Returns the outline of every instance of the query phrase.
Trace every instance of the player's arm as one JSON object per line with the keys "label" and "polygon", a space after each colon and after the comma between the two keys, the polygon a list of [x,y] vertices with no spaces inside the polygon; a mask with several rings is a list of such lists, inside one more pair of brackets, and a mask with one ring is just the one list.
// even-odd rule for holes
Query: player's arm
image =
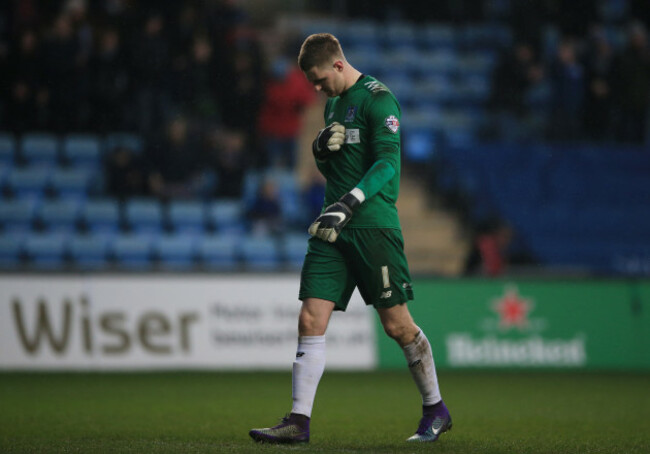
{"label": "player's arm", "polygon": [[325,210],[310,226],[309,233],[325,241],[335,242],[340,232],[349,221],[355,211],[366,199],[374,196],[395,176],[399,157],[399,107],[392,96],[381,94],[370,107],[368,116],[371,127],[371,145],[376,160],[354,189],[343,195],[339,201],[329,206]]}

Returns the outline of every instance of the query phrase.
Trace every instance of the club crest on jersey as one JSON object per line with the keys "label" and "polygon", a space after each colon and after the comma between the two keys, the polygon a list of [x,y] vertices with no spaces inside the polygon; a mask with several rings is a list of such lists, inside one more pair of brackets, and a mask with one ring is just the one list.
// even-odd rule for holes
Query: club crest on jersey
{"label": "club crest on jersey", "polygon": [[344,122],[352,122],[354,119],[356,115],[357,111],[357,106],[349,106],[346,113],[345,117]]}
{"label": "club crest on jersey", "polygon": [[398,119],[394,115],[390,115],[392,116],[387,117],[385,121],[386,126],[391,132],[395,133],[399,130],[400,124]]}

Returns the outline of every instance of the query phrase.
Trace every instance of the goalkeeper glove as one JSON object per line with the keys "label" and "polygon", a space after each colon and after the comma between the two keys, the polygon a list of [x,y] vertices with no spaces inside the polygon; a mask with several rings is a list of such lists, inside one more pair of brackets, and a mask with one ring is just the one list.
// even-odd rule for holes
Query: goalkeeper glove
{"label": "goalkeeper glove", "polygon": [[339,151],[345,142],[345,127],[338,122],[334,122],[320,131],[312,146],[312,150],[314,155],[317,160],[322,161],[326,160],[328,156],[334,152]]}
{"label": "goalkeeper glove", "polygon": [[363,193],[358,189],[354,190],[342,196],[339,201],[327,207],[323,213],[312,223],[308,230],[309,234],[318,238],[332,243],[336,241],[340,232],[349,221],[355,210],[363,201],[364,197]]}

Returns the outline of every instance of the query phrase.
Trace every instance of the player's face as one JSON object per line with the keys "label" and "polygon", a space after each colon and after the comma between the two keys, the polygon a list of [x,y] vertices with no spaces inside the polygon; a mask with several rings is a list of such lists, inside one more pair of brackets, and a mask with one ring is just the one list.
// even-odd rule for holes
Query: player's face
{"label": "player's face", "polygon": [[323,92],[329,97],[335,97],[341,94],[344,90],[344,80],[339,66],[335,64],[322,67],[313,67],[305,73],[306,77],[314,86],[317,92]]}

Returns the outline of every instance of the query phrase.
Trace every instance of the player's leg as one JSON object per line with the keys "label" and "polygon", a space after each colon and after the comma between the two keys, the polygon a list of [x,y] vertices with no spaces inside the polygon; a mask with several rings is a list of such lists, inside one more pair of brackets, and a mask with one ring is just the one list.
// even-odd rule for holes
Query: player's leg
{"label": "player's leg", "polygon": [[385,332],[399,344],[403,351],[413,378],[422,396],[423,406],[432,406],[441,401],[440,393],[431,346],[422,330],[414,322],[406,304],[400,304],[387,308],[376,308]]}
{"label": "player's leg", "polygon": [[[409,369],[422,396],[423,408],[423,418],[419,432],[426,432],[440,416],[445,416],[442,427],[446,430],[452,424],[441,398],[431,347],[425,335],[415,323],[407,307],[406,302],[413,299],[410,274],[403,248],[403,239],[400,231],[395,229],[358,229],[351,233],[349,243],[355,252],[348,255],[358,276],[357,282],[360,292],[367,304],[372,304],[377,310],[385,332],[402,347]],[[426,436],[427,441],[434,441],[442,430],[436,429],[435,437]],[[428,429],[422,429],[422,424],[428,424]]]}
{"label": "player's leg", "polygon": [[306,298],[302,304],[299,320],[299,336],[296,357],[293,364],[292,383],[292,395],[293,399],[292,414],[303,415],[310,419],[317,388],[325,368],[326,352],[326,338],[325,334],[328,323],[335,306],[333,302],[318,298]]}
{"label": "player's leg", "polygon": [[251,430],[249,434],[255,441],[274,443],[285,443],[308,442],[310,434],[310,419],[317,388],[325,367],[326,338],[325,334],[330,317],[335,308],[344,311],[354,288],[354,284],[347,272],[347,265],[339,252],[333,245],[313,238],[309,244],[309,248],[302,271],[299,297],[302,301],[298,324],[299,335],[296,356],[293,366],[292,381],[292,391],[293,403],[291,412],[279,425],[269,428]]}
{"label": "player's leg", "polygon": [[325,344],[325,334],[328,323],[335,306],[333,302],[317,298],[304,298],[299,317],[299,334],[297,350],[292,373],[292,393],[293,403],[291,413],[282,419],[281,423],[273,427],[252,430],[248,433],[255,441],[271,443],[293,443],[308,442],[310,434],[310,419],[317,387],[324,371],[326,355]]}
{"label": "player's leg", "polygon": [[418,428],[413,436],[407,440],[411,441],[436,441],[440,434],[452,428],[452,423],[450,415],[441,397],[431,346],[423,331],[414,322],[406,304],[400,304],[387,308],[377,308],[380,319],[386,333],[402,347],[410,372],[422,397],[422,417]]}

